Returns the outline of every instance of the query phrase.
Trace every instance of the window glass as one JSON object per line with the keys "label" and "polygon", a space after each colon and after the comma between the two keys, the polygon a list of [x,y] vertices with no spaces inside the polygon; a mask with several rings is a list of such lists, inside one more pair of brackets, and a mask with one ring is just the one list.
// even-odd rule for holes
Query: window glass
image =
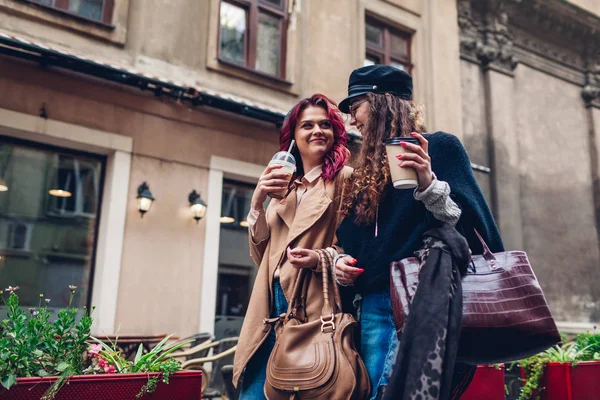
{"label": "window glass", "polygon": [[261,3],[269,5],[274,7],[278,9],[282,9],[284,4],[284,0],[260,0]]}
{"label": "window glass", "polygon": [[391,45],[391,49],[392,53],[403,56],[405,56],[408,54],[407,47],[407,40],[403,37],[393,33],[391,33],[390,37]]}
{"label": "window glass", "polygon": [[381,47],[382,43],[382,29],[372,24],[367,21],[365,26],[366,28],[366,39],[367,43],[376,45],[380,47]]}
{"label": "window glass", "polygon": [[69,0],[68,5],[68,11],[72,12],[86,18],[101,21],[103,16],[102,14],[103,8],[103,0]]}
{"label": "window glass", "polygon": [[[0,136],[0,178],[6,183],[7,191],[0,191],[0,283],[3,289],[10,285],[20,287],[19,294],[21,305],[25,307],[37,307],[41,294],[50,299],[50,308],[66,306],[69,300],[69,285],[78,286],[73,305],[80,308],[89,304],[90,287],[104,163],[104,157],[72,153],[49,147],[35,147],[25,143],[15,142]],[[0,318],[5,314],[0,305]]]}
{"label": "window glass", "polygon": [[363,65],[366,66],[375,64],[390,65],[410,73],[412,68],[410,57],[410,48],[411,34],[403,32],[401,28],[390,26],[383,21],[376,20],[373,16],[368,16],[365,22],[366,30],[365,43],[366,41],[366,52]]}
{"label": "window glass", "polygon": [[395,67],[401,70],[406,70],[406,66],[405,65],[401,63],[396,61],[392,61],[391,64],[391,66]]}
{"label": "window glass", "polygon": [[246,53],[245,49],[247,25],[247,20],[246,11],[242,8],[226,2],[221,2],[220,15],[220,44],[221,58],[228,61],[241,65],[245,65],[246,61]]}
{"label": "window glass", "polygon": [[51,7],[69,12],[88,19],[109,23],[111,21],[104,21],[104,11],[105,3],[111,0],[31,0],[40,4]]}
{"label": "window glass", "polygon": [[259,13],[258,31],[256,65],[256,70],[273,75],[278,75],[279,67],[281,44],[281,26],[280,19],[276,18],[264,13]]}
{"label": "window glass", "polygon": [[246,218],[249,212],[254,186],[240,182],[225,180],[223,184],[218,276],[215,333],[216,337],[238,336],[247,308],[255,278],[257,269],[253,261],[249,256],[248,231]]}
{"label": "window glass", "polygon": [[381,64],[381,61],[379,57],[367,54],[365,59],[364,62],[363,66],[367,66],[377,64]]}

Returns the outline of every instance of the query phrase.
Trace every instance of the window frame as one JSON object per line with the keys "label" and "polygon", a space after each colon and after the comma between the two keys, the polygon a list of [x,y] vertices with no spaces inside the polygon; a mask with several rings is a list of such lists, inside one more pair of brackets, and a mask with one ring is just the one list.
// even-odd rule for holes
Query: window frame
{"label": "window frame", "polygon": [[[287,10],[288,0],[282,0],[282,7],[279,9],[264,0],[219,0],[218,21],[217,50],[217,58],[220,63],[238,68],[281,82],[286,82],[285,78],[287,51],[287,30],[289,19]],[[246,11],[246,29],[244,41],[244,58],[245,64],[241,65],[225,59],[221,57],[221,7],[224,2],[241,8]],[[255,68],[257,52],[258,20],[260,12],[280,19],[280,30],[281,34],[280,43],[280,54],[277,74],[275,75],[261,71]]]}
{"label": "window frame", "polygon": [[[99,187],[96,219],[94,222],[94,242],[89,257],[90,267],[86,300],[85,304],[90,310],[93,300],[93,295],[96,269],[97,265],[98,247],[100,236],[100,222],[102,217],[104,193],[106,183],[107,156],[102,154],[94,153],[84,150],[80,150],[42,142],[29,140],[10,136],[0,133],[0,141],[10,145],[23,147],[52,152],[59,154],[76,157],[83,157],[101,162],[100,163]],[[9,254],[23,254],[25,253],[13,250],[9,252],[7,248],[6,250],[0,252],[0,255]],[[41,204],[42,209],[47,210],[47,204],[44,199]],[[56,218],[56,216],[49,216],[46,211],[45,215],[50,218]],[[31,250],[28,248],[25,254],[30,254]],[[45,187],[40,190],[47,194]]]}
{"label": "window frame", "polygon": [[[365,59],[370,56],[379,58],[382,64],[389,65],[394,61],[405,65],[406,72],[411,73],[413,66],[412,61],[412,55],[411,48],[413,31],[384,21],[376,17],[371,14],[367,14],[365,18]],[[402,37],[406,41],[407,51],[405,56],[401,56],[397,54],[392,54],[391,47],[391,38],[392,34]],[[367,24],[382,29],[382,43],[381,47],[376,46],[367,40],[366,35],[366,30]]]}
{"label": "window frame", "polygon": [[[115,6],[115,0],[102,0],[102,19],[98,20],[92,19],[70,11],[66,8],[60,8],[54,5],[47,5],[40,2],[40,0],[19,0],[22,2],[56,13],[71,17],[76,19],[108,28],[113,29],[116,27],[112,23]],[[68,0],[53,0],[59,4],[65,4],[68,8]]]}

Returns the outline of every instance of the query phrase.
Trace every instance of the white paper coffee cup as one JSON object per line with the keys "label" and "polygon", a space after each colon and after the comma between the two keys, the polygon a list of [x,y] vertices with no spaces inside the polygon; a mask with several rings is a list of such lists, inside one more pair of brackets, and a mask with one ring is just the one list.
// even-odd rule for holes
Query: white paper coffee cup
{"label": "white paper coffee cup", "polygon": [[420,144],[418,139],[410,137],[396,137],[388,140],[385,144],[392,182],[395,189],[412,189],[418,187],[418,182],[416,170],[410,167],[401,167],[397,164],[401,162],[395,157],[400,154],[412,153],[412,151],[400,145],[401,142]]}

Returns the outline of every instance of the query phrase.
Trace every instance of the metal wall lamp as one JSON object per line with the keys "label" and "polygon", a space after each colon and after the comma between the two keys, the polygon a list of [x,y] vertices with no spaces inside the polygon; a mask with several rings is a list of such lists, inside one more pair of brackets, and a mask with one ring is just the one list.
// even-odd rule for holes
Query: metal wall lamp
{"label": "metal wall lamp", "polygon": [[188,195],[188,200],[190,204],[190,207],[192,211],[193,217],[196,221],[196,223],[205,216],[207,208],[207,204],[201,199],[200,194],[194,190]]}
{"label": "metal wall lamp", "polygon": [[143,182],[138,188],[138,197],[137,195],[138,210],[143,218],[144,214],[149,211],[155,199],[150,191],[148,186],[146,182]]}

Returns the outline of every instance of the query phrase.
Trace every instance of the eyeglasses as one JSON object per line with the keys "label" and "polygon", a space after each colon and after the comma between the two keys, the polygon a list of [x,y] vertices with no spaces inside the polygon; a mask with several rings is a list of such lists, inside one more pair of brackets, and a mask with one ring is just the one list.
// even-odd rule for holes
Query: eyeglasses
{"label": "eyeglasses", "polygon": [[368,99],[363,99],[365,100],[358,101],[351,104],[349,108],[349,113],[352,118],[356,118],[356,112],[358,108],[359,105],[363,103],[368,101]]}

